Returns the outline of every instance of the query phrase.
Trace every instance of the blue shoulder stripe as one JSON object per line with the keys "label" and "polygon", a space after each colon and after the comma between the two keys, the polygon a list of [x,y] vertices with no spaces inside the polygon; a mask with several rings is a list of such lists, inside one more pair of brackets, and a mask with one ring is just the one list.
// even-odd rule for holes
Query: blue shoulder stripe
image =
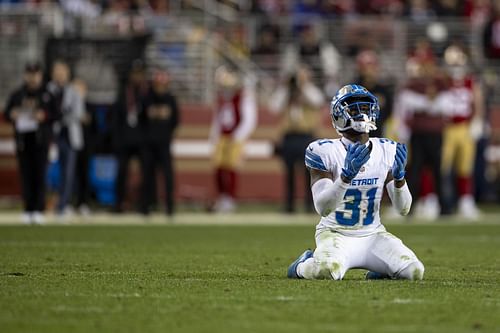
{"label": "blue shoulder stripe", "polygon": [[305,158],[305,165],[310,168],[318,169],[318,170],[327,172],[328,171],[323,162],[320,156],[312,152],[308,149],[306,149]]}

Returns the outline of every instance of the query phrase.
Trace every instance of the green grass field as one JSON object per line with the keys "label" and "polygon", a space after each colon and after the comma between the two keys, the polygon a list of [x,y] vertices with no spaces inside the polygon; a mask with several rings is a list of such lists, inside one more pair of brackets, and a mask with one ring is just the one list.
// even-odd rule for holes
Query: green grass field
{"label": "green grass field", "polygon": [[364,270],[350,271],[343,281],[319,281],[287,280],[285,275],[288,264],[307,247],[313,247],[314,226],[261,226],[238,225],[234,226],[167,225],[133,226],[52,226],[40,227],[0,226],[0,332],[9,332],[291,332],[500,332],[500,224],[451,224],[427,225],[395,224],[387,227],[416,252],[426,266],[425,281],[364,281]]}

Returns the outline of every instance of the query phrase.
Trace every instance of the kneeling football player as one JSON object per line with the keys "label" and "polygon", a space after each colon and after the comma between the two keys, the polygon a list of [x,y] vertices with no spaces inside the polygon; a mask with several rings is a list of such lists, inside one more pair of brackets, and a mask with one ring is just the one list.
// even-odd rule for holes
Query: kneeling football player
{"label": "kneeling football player", "polygon": [[316,210],[321,216],[315,235],[316,245],[315,251],[307,250],[289,266],[287,274],[289,278],[320,279],[328,279],[341,280],[349,269],[360,268],[369,270],[366,278],[371,279],[385,278],[419,280],[423,278],[424,266],[415,254],[381,224],[379,211],[385,185],[393,206],[402,215],[408,214],[411,206],[412,198],[405,180],[405,169],[407,157],[406,146],[383,138],[369,138],[369,132],[376,129],[375,122],[379,113],[378,99],[365,88],[359,85],[351,84],[341,88],[333,98],[330,111],[333,125],[342,138],[338,139],[323,139],[312,142],[307,148],[305,154],[305,163],[310,172],[311,182],[311,189]]}

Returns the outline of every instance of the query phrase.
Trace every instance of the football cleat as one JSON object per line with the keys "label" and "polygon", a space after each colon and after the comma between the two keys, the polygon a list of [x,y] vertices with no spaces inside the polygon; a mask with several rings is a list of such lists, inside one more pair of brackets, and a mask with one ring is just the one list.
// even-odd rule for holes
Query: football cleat
{"label": "football cleat", "polygon": [[303,262],[312,257],[313,257],[314,252],[312,250],[308,249],[300,255],[288,268],[287,273],[287,277],[293,279],[298,279],[302,278],[298,276],[297,272],[297,268],[299,264]]}
{"label": "football cleat", "polygon": [[391,278],[388,274],[375,272],[373,271],[368,271],[365,277],[366,280],[376,280],[387,279],[391,279]]}
{"label": "football cleat", "polygon": [[478,220],[480,216],[480,212],[475,203],[474,198],[470,195],[464,195],[459,199],[458,206],[458,211],[459,215],[468,220],[475,221],[473,220]]}

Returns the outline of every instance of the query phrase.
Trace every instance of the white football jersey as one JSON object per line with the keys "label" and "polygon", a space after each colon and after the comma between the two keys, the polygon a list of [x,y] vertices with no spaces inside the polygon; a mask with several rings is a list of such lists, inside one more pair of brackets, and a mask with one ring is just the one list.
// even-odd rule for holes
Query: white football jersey
{"label": "white football jersey", "polygon": [[[372,149],[369,160],[364,164],[357,175],[351,182],[342,201],[335,211],[331,212],[328,216],[322,217],[316,229],[328,228],[337,230],[344,234],[362,236],[385,230],[380,220],[380,205],[384,190],[385,180],[395,161],[396,147],[396,142],[383,138],[370,138]],[[345,160],[349,141],[344,138],[340,139],[323,139],[312,142],[306,149],[305,158],[306,167],[331,173],[334,180],[340,177]]]}

